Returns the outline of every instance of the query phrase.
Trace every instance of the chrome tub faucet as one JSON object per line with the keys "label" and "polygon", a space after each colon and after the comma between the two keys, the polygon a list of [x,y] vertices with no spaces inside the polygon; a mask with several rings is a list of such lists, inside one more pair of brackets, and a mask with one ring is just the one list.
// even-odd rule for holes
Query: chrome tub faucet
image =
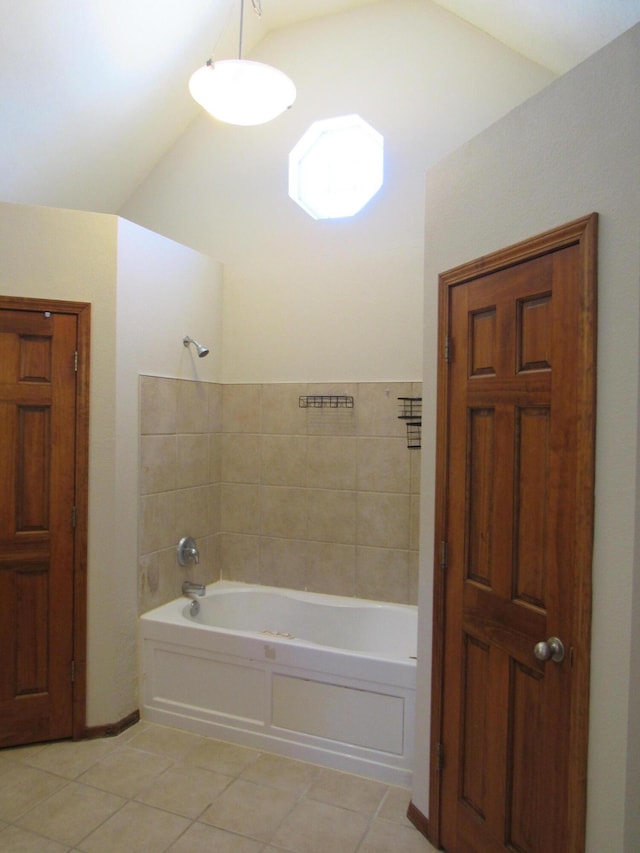
{"label": "chrome tub faucet", "polygon": [[181,566],[187,566],[191,561],[197,565],[199,562],[199,552],[195,540],[190,536],[185,536],[180,539],[177,548],[177,557],[178,561]]}

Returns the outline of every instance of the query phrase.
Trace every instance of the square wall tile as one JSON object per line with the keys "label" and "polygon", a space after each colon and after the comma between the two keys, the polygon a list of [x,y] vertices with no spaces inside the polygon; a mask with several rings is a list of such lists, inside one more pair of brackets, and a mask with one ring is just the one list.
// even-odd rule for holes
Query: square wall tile
{"label": "square wall tile", "polygon": [[421,449],[412,448],[409,453],[411,469],[411,493],[420,495],[421,483]]}
{"label": "square wall tile", "polygon": [[142,435],[140,439],[140,479],[139,484],[140,494],[147,494],[168,491],[176,487],[177,452],[175,435]]}
{"label": "square wall tile", "polygon": [[361,545],[398,549],[408,549],[410,525],[409,521],[410,509],[410,495],[368,492],[359,492],[358,497],[357,520],[357,542]]}
{"label": "square wall tile", "polygon": [[177,543],[175,518],[176,504],[176,492],[164,492],[155,494],[140,497],[139,536],[139,546],[141,554],[149,553],[167,548],[173,544]]}
{"label": "square wall tile", "polygon": [[185,380],[178,380],[176,423],[176,433],[208,433],[209,417],[209,383]]}
{"label": "square wall tile", "polygon": [[260,486],[254,485],[223,483],[221,491],[221,531],[250,534],[260,534]]}
{"label": "square wall tile", "polygon": [[410,498],[410,540],[409,547],[414,550],[418,550],[419,546],[420,520],[420,507],[421,503],[419,494],[412,494]]}
{"label": "square wall tile", "polygon": [[250,583],[260,583],[260,537],[240,534],[226,533],[219,534],[219,548],[222,578],[226,580],[235,580]]}
{"label": "square wall tile", "polygon": [[405,439],[368,437],[362,437],[357,439],[357,488],[362,491],[395,492],[408,494],[410,490],[410,477],[411,469],[410,454]]}
{"label": "square wall tile", "polygon": [[354,383],[319,383],[307,385],[307,395],[320,396],[349,396],[354,398],[354,408],[334,408],[328,407],[307,409],[307,427],[309,435],[353,435],[357,434],[358,390],[358,385]]}
{"label": "square wall tile", "polygon": [[224,385],[222,391],[223,432],[240,432],[259,433],[261,429],[261,407],[262,385]]}
{"label": "square wall tile", "polygon": [[376,436],[403,437],[406,432],[405,423],[397,418],[400,411],[398,398],[404,396],[412,396],[412,383],[360,383],[358,390],[358,435],[363,436]]}
{"label": "square wall tile", "polygon": [[357,439],[353,436],[314,435],[309,437],[307,441],[307,476],[306,485],[311,488],[352,490],[356,488]]}
{"label": "square wall tile", "polygon": [[223,436],[220,434],[209,434],[209,483],[216,484],[220,482],[222,478],[222,440]]}
{"label": "square wall tile", "polygon": [[176,544],[184,536],[191,536],[197,540],[207,535],[209,531],[209,486],[200,486],[192,488],[179,490],[174,493],[176,501],[175,522],[177,533]]}
{"label": "square wall tile", "polygon": [[178,380],[146,376],[140,376],[140,429],[142,434],[174,434],[176,430],[177,404]]}
{"label": "square wall tile", "polygon": [[265,485],[304,486],[306,479],[307,437],[288,435],[262,435],[261,440],[261,482]]}
{"label": "square wall tile", "polygon": [[307,409],[299,407],[299,397],[307,394],[307,384],[275,384],[264,384],[262,392],[262,433],[270,434],[305,435],[307,431]]}
{"label": "square wall tile", "polygon": [[333,542],[309,542],[307,552],[307,571],[306,586],[309,591],[353,597],[357,595],[356,586],[356,549],[354,545],[337,544]]}
{"label": "square wall tile", "polygon": [[260,548],[260,583],[267,585],[295,589],[305,589],[307,573],[307,554],[309,542],[290,539],[274,539],[262,536]]}
{"label": "square wall tile", "polygon": [[208,535],[213,536],[217,535],[220,531],[221,517],[221,495],[222,487],[220,483],[215,483],[207,487],[208,515]]}
{"label": "square wall tile", "polygon": [[222,431],[222,385],[218,383],[212,383],[208,385],[208,433],[214,433]]}
{"label": "square wall tile", "polygon": [[176,435],[177,456],[176,479],[176,488],[183,489],[193,486],[203,486],[209,482],[209,435]]}
{"label": "square wall tile", "polygon": [[221,480],[226,483],[260,483],[260,435],[245,433],[226,433],[221,436]]}
{"label": "square wall tile", "polygon": [[180,434],[176,436],[177,456],[176,479],[175,487],[180,489],[207,484],[209,480],[209,434]]}
{"label": "square wall tile", "polygon": [[330,542],[345,544],[354,544],[356,540],[356,516],[357,496],[356,492],[329,490],[308,489],[308,538],[313,541]]}
{"label": "square wall tile", "polygon": [[356,585],[359,597],[375,600],[406,604],[409,600],[409,552],[405,550],[399,550],[358,546],[357,550]]}
{"label": "square wall tile", "polygon": [[408,603],[414,605],[418,605],[419,579],[419,551],[409,551],[409,594]]}
{"label": "square wall tile", "polygon": [[272,486],[262,486],[260,490],[261,514],[261,533],[266,536],[295,539],[302,539],[307,538],[307,493],[306,489]]}

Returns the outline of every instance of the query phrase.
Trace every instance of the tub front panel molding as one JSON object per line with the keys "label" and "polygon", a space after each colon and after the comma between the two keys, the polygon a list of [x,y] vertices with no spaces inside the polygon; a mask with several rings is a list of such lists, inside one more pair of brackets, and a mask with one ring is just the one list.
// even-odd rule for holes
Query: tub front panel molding
{"label": "tub front panel molding", "polygon": [[[377,779],[392,784],[408,786],[411,782],[415,704],[415,665],[416,607],[393,605],[228,582],[209,585],[203,604],[206,611],[208,601],[224,611],[224,594],[229,596],[230,611],[240,612],[238,596],[244,592],[253,624],[265,624],[264,632],[233,627],[217,627],[188,619],[189,601],[183,597],[141,616],[142,716],[147,719],[202,734]],[[326,646],[295,637],[286,629],[288,607],[291,612],[291,625],[297,624],[295,612],[298,607],[324,607],[327,623],[350,619],[360,605],[379,618],[381,636],[391,636],[390,626],[400,614],[414,645],[386,652],[362,650],[369,641],[355,635],[351,649]],[[364,619],[351,619],[355,624],[369,621],[367,612]],[[263,619],[257,610],[266,605]]]}

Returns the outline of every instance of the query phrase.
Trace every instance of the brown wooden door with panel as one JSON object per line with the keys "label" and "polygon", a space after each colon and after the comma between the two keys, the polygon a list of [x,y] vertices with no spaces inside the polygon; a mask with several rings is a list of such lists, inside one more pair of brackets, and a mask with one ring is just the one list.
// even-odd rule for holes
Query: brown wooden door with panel
{"label": "brown wooden door with panel", "polygon": [[438,712],[442,772],[436,783],[442,843],[446,850],[485,853],[510,850],[526,853],[576,853],[583,847],[586,773],[591,560],[593,504],[595,389],[595,215],[440,277],[450,356],[443,378],[445,409],[439,443],[444,502],[437,525],[448,555],[441,579],[444,648],[440,664],[443,703]]}
{"label": "brown wooden door with panel", "polygon": [[75,455],[77,318],[74,314],[0,309],[0,479],[2,498],[0,502],[0,746],[70,737],[73,733],[74,564]]}

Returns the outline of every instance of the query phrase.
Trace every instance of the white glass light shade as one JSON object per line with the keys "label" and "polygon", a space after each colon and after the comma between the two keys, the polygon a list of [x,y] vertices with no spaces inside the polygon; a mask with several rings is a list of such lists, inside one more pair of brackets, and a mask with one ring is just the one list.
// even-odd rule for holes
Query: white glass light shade
{"label": "white glass light shade", "polygon": [[272,120],[291,106],[295,100],[296,90],[292,81],[282,71],[265,64],[243,59],[217,61],[199,68],[190,78],[189,89],[192,96],[204,109],[217,119],[227,123],[246,126],[261,124]]}

